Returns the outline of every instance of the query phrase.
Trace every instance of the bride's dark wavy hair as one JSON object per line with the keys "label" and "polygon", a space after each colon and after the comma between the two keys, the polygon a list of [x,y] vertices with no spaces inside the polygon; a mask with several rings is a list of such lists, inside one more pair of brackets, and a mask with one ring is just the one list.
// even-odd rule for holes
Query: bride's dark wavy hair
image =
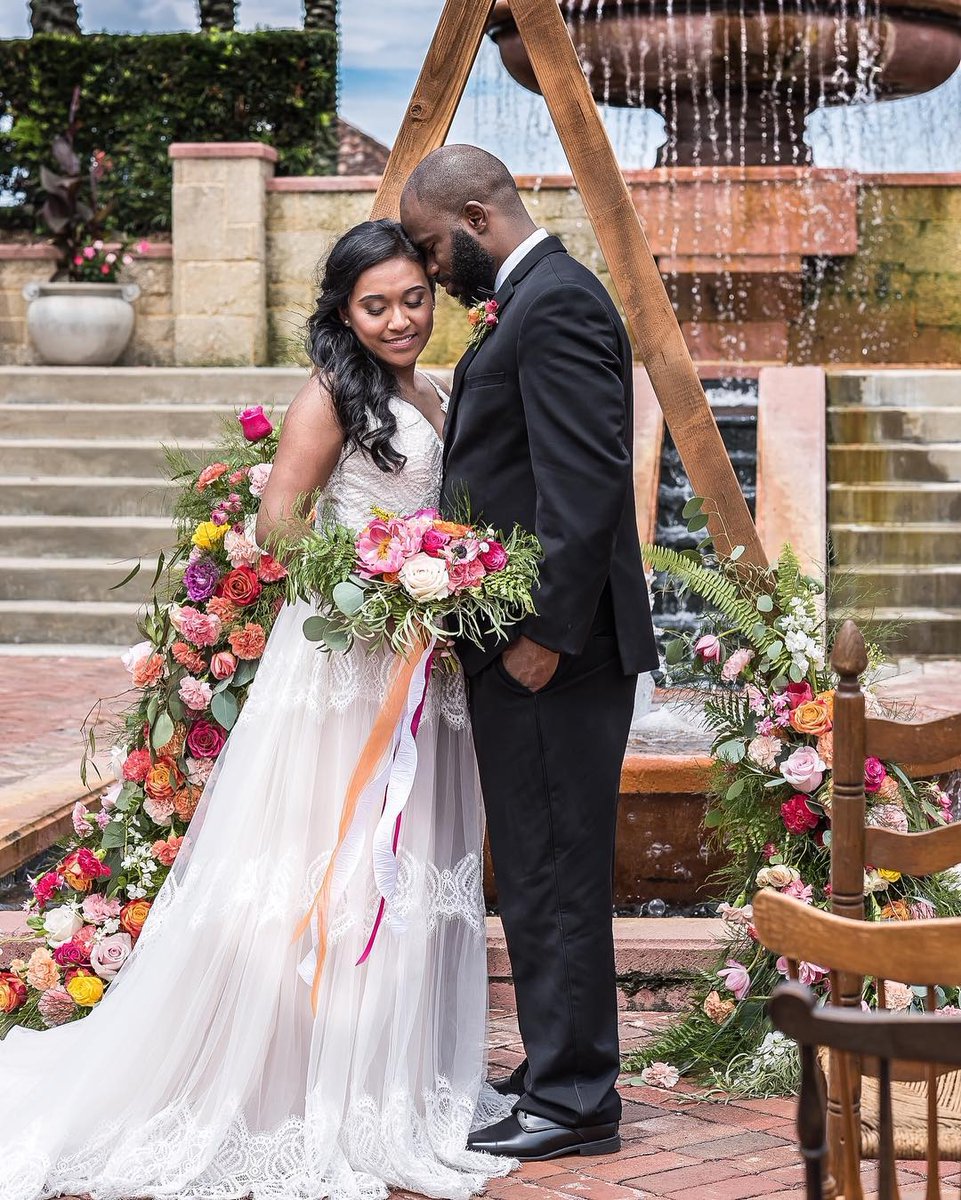
{"label": "bride's dark wavy hair", "polygon": [[401,257],[425,267],[425,259],[399,223],[389,219],[363,222],[345,233],[332,248],[325,262],[315,309],[307,323],[306,352],[328,387],[349,451],[362,450],[384,473],[400,471],[407,460],[391,443],[398,425],[388,401],[398,393],[395,376],[376,355],[366,348],[340,318],[361,273],[390,259]]}

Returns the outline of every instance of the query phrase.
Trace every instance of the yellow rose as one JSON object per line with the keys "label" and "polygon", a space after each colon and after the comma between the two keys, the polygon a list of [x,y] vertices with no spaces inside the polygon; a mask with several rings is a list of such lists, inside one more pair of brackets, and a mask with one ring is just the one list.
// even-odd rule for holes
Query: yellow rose
{"label": "yellow rose", "polygon": [[878,873],[886,882],[891,883],[898,882],[901,878],[901,873],[897,871],[893,871],[885,869],[879,869]]}
{"label": "yellow rose", "polygon": [[210,551],[214,550],[230,529],[229,524],[219,525],[210,521],[201,523],[196,529],[192,538],[193,544],[204,550]]}
{"label": "yellow rose", "polygon": [[818,737],[827,733],[831,730],[832,726],[831,720],[827,706],[824,702],[817,700],[811,700],[798,705],[790,714],[790,724],[798,733]]}
{"label": "yellow rose", "polygon": [[66,985],[66,989],[77,1004],[83,1007],[93,1007],[101,1000],[104,990],[104,982],[99,978],[92,975],[76,975]]}

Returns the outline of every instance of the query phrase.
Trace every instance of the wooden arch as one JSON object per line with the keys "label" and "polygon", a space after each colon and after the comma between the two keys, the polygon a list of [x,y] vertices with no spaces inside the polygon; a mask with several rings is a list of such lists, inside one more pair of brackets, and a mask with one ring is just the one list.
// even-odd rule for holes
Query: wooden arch
{"label": "wooden arch", "polygon": [[[626,315],[634,346],[647,372],[695,493],[712,501],[717,510],[709,525],[718,552],[728,554],[735,545],[744,545],[743,561],[764,566],[767,562],[758,535],[602,121],[582,71],[557,0],[510,0],[510,7]],[[411,172],[424,157],[445,142],[482,41],[495,0],[447,0],[391,154],[372,212],[372,217],[398,216],[400,195]]]}

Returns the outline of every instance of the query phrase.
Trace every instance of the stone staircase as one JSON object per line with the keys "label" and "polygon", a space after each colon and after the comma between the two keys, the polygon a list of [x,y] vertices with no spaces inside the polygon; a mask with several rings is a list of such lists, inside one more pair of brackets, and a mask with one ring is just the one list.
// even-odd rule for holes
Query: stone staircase
{"label": "stone staircase", "polygon": [[[158,551],[172,545],[171,505],[175,490],[163,477],[165,443],[200,453],[217,435],[224,420],[253,403],[279,408],[288,402],[305,376],[300,369],[54,368],[0,368],[0,644],[126,645],[136,638],[136,615],[151,581]],[[111,592],[139,558],[145,566],[143,572],[122,590]]]}
{"label": "stone staircase", "polygon": [[898,622],[904,635],[890,647],[897,656],[961,657],[961,371],[890,371],[870,373],[842,372],[828,374],[828,520],[834,555],[830,609],[864,622]]}

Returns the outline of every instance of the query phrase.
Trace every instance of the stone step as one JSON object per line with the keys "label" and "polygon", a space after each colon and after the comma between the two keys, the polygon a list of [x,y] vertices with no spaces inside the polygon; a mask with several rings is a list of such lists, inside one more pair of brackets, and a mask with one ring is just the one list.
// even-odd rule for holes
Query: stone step
{"label": "stone step", "polygon": [[122,581],[134,567],[137,560],[120,561],[91,558],[42,558],[0,557],[0,600],[117,601],[140,603],[147,598],[156,568],[156,559],[141,559],[141,572],[121,588],[110,590]]}
{"label": "stone step", "polygon": [[928,443],[933,442],[961,442],[961,407],[882,407],[861,405],[857,406],[835,406],[828,409],[828,436],[831,443],[906,442]]}
{"label": "stone step", "polygon": [[4,366],[0,368],[0,403],[43,403],[62,404],[67,399],[76,404],[144,405],[148,404],[207,405],[226,405],[238,409],[258,404],[268,406],[288,404],[309,375],[304,368],[220,368],[118,367],[96,368],[16,367]]}
{"label": "stone step", "polygon": [[[166,461],[164,450],[160,443],[132,439],[12,438],[2,437],[0,441],[0,475],[34,476],[55,474],[126,477],[133,475],[160,478],[164,476]],[[177,446],[192,458],[199,460],[206,450],[202,441],[181,439]]]}
{"label": "stone step", "polygon": [[885,624],[895,624],[899,627],[896,639],[891,639],[890,650],[899,657],[910,654],[961,657],[961,608],[916,608],[907,610],[899,607],[878,607],[849,610],[836,614],[852,618],[869,639],[873,627]]}
{"label": "stone step", "polygon": [[873,565],[848,565],[832,574],[829,604],[834,608],[839,608],[846,604],[854,604],[863,608],[875,604],[888,608],[898,607],[905,610],[917,608],[961,609],[961,565],[952,564],[935,566]]}
{"label": "stone step", "polygon": [[928,482],[909,484],[886,483],[853,485],[844,483],[828,485],[828,520],[835,523],[868,523],[887,524],[916,522],[935,523],[941,520],[961,521],[961,483],[947,482]]}
{"label": "stone step", "polygon": [[0,600],[0,642],[38,644],[85,643],[103,646],[128,646],[138,640],[137,620],[140,609],[137,604],[128,602],[76,602],[49,600]]}
{"label": "stone step", "polygon": [[234,407],[223,405],[200,405],[142,404],[130,405],[106,404],[0,403],[0,425],[4,438],[75,438],[92,439],[106,433],[111,438],[159,441],[172,444],[186,439],[212,443],[219,437],[224,425],[234,422],[237,411]]}
{"label": "stone step", "polygon": [[889,481],[918,482],[961,482],[961,443],[942,442],[923,445],[907,443],[890,443],[883,445],[860,443],[828,446],[828,478],[831,483],[864,483]]}
{"label": "stone step", "polygon": [[904,526],[864,524],[833,524],[828,528],[837,566],[879,564],[884,566],[901,565],[906,569],[912,569],[916,566],[936,566],[961,562],[961,522]]}
{"label": "stone step", "polygon": [[171,512],[181,485],[166,480],[133,477],[93,478],[86,476],[42,475],[29,478],[8,475],[0,477],[0,515],[91,517],[158,516]]}
{"label": "stone step", "polygon": [[162,549],[169,550],[175,542],[174,526],[164,517],[103,517],[97,518],[0,515],[0,555],[14,558],[51,557],[67,558],[88,557],[117,561],[155,555]]}
{"label": "stone step", "polygon": [[846,371],[829,370],[827,374],[827,391],[830,406],[911,407],[955,407],[961,405],[961,381],[957,370],[908,370],[876,370],[866,373],[858,370]]}

